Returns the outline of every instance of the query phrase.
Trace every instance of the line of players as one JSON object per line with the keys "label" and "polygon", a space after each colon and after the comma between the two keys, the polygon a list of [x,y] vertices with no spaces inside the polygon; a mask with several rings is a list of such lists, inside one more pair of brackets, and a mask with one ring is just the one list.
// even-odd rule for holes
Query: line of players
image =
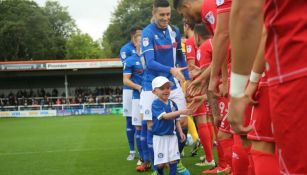
{"label": "line of players", "polygon": [[[189,70],[189,74],[183,69],[186,65],[180,42],[180,31],[169,24],[170,14],[170,6],[166,0],[155,0],[153,10],[153,22],[144,29],[132,32],[132,42],[121,49],[121,57],[124,63],[124,83],[135,90],[124,90],[124,115],[133,117],[127,117],[127,134],[131,151],[127,159],[132,160],[135,154],[133,150],[133,124],[137,126],[136,133],[137,147],[143,162],[136,170],[144,171],[149,169],[154,157],[152,145],[152,118],[151,103],[156,97],[152,94],[151,81],[158,76],[167,77],[174,85],[170,98],[177,104],[179,109],[186,109],[186,99],[189,104],[198,127],[197,131],[206,156],[204,162],[197,165],[212,166],[216,165],[212,155],[213,143],[215,139],[218,156],[218,162],[216,167],[202,172],[206,174],[215,174],[221,172],[236,174],[307,174],[307,170],[304,161],[306,157],[306,151],[300,149],[294,151],[292,147],[303,148],[303,141],[293,134],[307,130],[294,122],[303,118],[306,93],[302,93],[302,97],[295,103],[298,116],[294,116],[293,120],[286,118],[294,111],[294,107],[290,107],[295,100],[283,97],[293,89],[298,89],[303,86],[298,82],[305,77],[306,63],[300,60],[294,63],[279,60],[279,57],[293,58],[277,49],[282,46],[284,50],[287,44],[297,50],[300,58],[305,58],[307,51],[300,49],[306,46],[306,8],[306,2],[299,0],[295,2],[287,0],[267,0],[264,7],[264,1],[252,2],[244,2],[240,0],[180,0],[174,0],[174,8],[184,16],[185,32],[189,38],[186,42],[186,58]],[[286,38],[286,33],[277,29],[292,31],[294,36],[300,37],[297,42],[276,40]],[[180,120],[183,130],[187,132],[187,116],[181,116]],[[179,162],[177,172],[181,174],[189,174],[188,170]],[[294,10],[304,19],[296,20],[288,14]],[[289,28],[284,26],[287,21],[299,29]],[[184,142],[179,143],[179,151],[183,150]],[[245,30],[250,31],[252,36],[240,32]],[[267,57],[269,67],[264,72]],[[139,119],[139,112],[135,111],[141,111],[143,121]],[[280,125],[284,126],[288,131],[283,130]],[[287,71],[281,73],[281,67]],[[293,124],[291,129],[286,124]],[[293,151],[298,158],[293,158]],[[228,120],[232,124],[233,128],[229,125]],[[279,107],[279,103],[286,105]]]}

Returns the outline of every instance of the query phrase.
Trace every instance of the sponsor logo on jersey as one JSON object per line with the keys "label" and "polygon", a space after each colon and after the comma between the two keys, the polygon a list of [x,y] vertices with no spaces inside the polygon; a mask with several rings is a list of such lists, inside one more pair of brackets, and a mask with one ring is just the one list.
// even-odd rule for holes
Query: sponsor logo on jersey
{"label": "sponsor logo on jersey", "polygon": [[146,37],[144,38],[143,39],[143,46],[146,47],[149,45],[149,39],[150,38]]}

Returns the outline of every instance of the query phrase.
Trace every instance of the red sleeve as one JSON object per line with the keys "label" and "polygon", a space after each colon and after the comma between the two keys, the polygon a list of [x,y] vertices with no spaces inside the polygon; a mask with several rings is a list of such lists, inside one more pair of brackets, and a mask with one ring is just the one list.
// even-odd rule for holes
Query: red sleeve
{"label": "red sleeve", "polygon": [[213,36],[216,26],[216,21],[217,11],[217,7],[215,1],[216,0],[204,0],[203,3],[201,11],[201,14],[202,20],[205,24],[207,28],[211,33]]}
{"label": "red sleeve", "polygon": [[196,50],[195,44],[194,41],[194,37],[189,37],[191,38],[187,39],[185,44],[186,50],[186,59],[189,60],[195,60]]}
{"label": "red sleeve", "polygon": [[200,47],[201,52],[201,56],[200,61],[199,60],[200,66],[201,68],[206,67],[207,67],[211,64],[212,60],[212,43],[211,39],[209,39],[205,41]]}

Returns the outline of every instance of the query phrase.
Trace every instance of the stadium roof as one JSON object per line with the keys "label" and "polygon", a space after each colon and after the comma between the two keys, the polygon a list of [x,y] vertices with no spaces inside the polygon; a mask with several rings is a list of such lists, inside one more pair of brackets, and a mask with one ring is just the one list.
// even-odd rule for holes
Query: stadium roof
{"label": "stadium roof", "polygon": [[91,69],[112,68],[121,68],[122,64],[119,58],[110,58],[106,59],[93,59],[71,60],[50,60],[28,61],[16,61],[4,62],[0,62],[0,71],[27,71],[48,70],[64,70],[85,69]]}

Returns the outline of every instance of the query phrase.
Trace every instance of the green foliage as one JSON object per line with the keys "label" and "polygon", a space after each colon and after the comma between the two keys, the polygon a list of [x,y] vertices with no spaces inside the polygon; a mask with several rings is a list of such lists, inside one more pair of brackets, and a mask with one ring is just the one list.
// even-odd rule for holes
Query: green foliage
{"label": "green foliage", "polygon": [[68,39],[66,46],[66,58],[69,59],[77,59],[86,58],[84,59],[93,58],[101,58],[102,56],[102,51],[100,47],[98,42],[93,40],[88,34],[76,33],[77,34],[73,34],[70,39]]}
{"label": "green foliage", "polygon": [[[130,40],[130,30],[133,26],[137,26],[146,27],[150,22],[152,15],[152,6],[153,0],[121,0],[112,16],[111,24],[108,27],[103,36],[102,42],[102,46],[104,50],[104,57],[118,57],[120,48],[127,42]],[[174,9],[172,9],[172,14],[171,23],[180,27],[182,26],[182,19]],[[170,1],[171,6],[173,1]]]}
{"label": "green foliage", "polygon": [[74,22],[67,12],[66,8],[61,7],[57,2],[47,2],[45,7],[39,7],[35,2],[27,0],[8,0],[4,1],[0,1],[0,61],[21,60],[57,59],[63,59],[65,56],[65,49],[66,41],[71,33],[73,33],[76,29]]}

